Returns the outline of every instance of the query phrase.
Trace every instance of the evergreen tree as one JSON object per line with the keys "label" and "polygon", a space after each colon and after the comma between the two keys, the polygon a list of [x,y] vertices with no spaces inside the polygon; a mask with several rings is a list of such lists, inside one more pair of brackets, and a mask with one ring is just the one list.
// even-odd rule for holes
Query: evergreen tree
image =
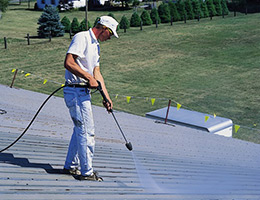
{"label": "evergreen tree", "polygon": [[164,3],[162,4],[158,7],[159,18],[160,17],[162,23],[167,23],[171,21],[170,10],[168,4]]}
{"label": "evergreen tree", "polygon": [[229,11],[227,5],[227,1],[225,0],[221,0],[221,2],[222,8],[224,12],[224,15],[228,15],[229,13]]}
{"label": "evergreen tree", "polygon": [[[115,17],[113,13],[110,13],[107,15],[113,18],[117,21],[117,19]],[[117,27],[117,32],[119,29],[119,24]]]}
{"label": "evergreen tree", "polygon": [[[80,24],[79,27],[79,31],[87,31],[86,26],[86,21],[87,20],[83,19]],[[88,22],[88,29],[91,28],[91,25],[89,21]]]}
{"label": "evergreen tree", "polygon": [[38,36],[41,37],[49,37],[50,33],[52,37],[64,36],[64,26],[61,24],[59,14],[57,8],[52,6],[46,6],[43,11],[42,15],[41,16],[38,20],[39,27],[38,30]]}
{"label": "evergreen tree", "polygon": [[0,14],[2,10],[2,12],[6,12],[7,8],[9,4],[9,0],[0,0]]}
{"label": "evergreen tree", "polygon": [[176,4],[177,9],[180,16],[181,20],[184,20],[184,17],[188,16],[187,15],[185,8],[184,2],[182,0],[178,0]]}
{"label": "evergreen tree", "polygon": [[202,0],[198,0],[200,1],[200,7],[203,14],[204,19],[205,18],[209,17],[209,14],[208,9],[206,4],[207,3]]}
{"label": "evergreen tree", "polygon": [[156,8],[153,8],[151,11],[150,16],[153,22],[153,24],[156,24],[156,19],[158,24],[161,23],[161,20],[159,16],[158,12]]}
{"label": "evergreen tree", "polygon": [[197,17],[203,18],[204,16],[204,14],[201,9],[200,2],[199,0],[192,0],[192,3],[194,15],[197,20],[199,18]]}
{"label": "evergreen tree", "polygon": [[222,9],[221,0],[213,0],[214,6],[215,4],[216,14],[218,16],[222,16]]}
{"label": "evergreen tree", "polygon": [[95,27],[100,19],[100,17],[97,17],[94,23],[93,27]]}
{"label": "evergreen tree", "polygon": [[120,29],[124,29],[125,31],[125,32],[127,31],[125,30],[130,28],[130,23],[128,19],[124,16],[121,18],[121,20],[119,24]]}
{"label": "evergreen tree", "polygon": [[181,18],[179,14],[176,6],[175,3],[171,2],[169,2],[169,4],[170,14],[173,19],[173,21],[176,21],[174,22],[179,21],[181,20]]}
{"label": "evergreen tree", "polygon": [[137,13],[135,12],[134,12],[131,17],[130,22],[130,26],[133,27],[139,27],[141,23],[141,19]]}
{"label": "evergreen tree", "polygon": [[185,3],[185,7],[187,14],[187,19],[190,20],[194,19],[194,15],[191,1],[189,0],[185,0],[184,5]]}
{"label": "evergreen tree", "polygon": [[207,6],[208,10],[210,16],[215,16],[216,15],[216,11],[215,7],[213,3],[213,0],[207,0],[205,1]]}
{"label": "evergreen tree", "polygon": [[147,10],[144,10],[141,15],[141,19],[143,23],[143,25],[151,25],[153,23],[151,18]]}
{"label": "evergreen tree", "polygon": [[79,27],[80,25],[77,18],[73,18],[73,20],[71,24],[71,29],[72,33],[76,34],[77,33],[80,31]]}
{"label": "evergreen tree", "polygon": [[71,24],[70,20],[65,16],[64,16],[61,21],[61,23],[64,27],[64,31],[68,33],[69,31],[70,33]]}

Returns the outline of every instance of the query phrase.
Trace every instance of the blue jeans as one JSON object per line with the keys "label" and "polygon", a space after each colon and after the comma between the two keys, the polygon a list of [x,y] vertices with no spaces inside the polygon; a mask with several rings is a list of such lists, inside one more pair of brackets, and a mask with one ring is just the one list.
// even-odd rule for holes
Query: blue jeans
{"label": "blue jeans", "polygon": [[77,167],[80,168],[82,175],[89,175],[93,173],[92,160],[93,160],[95,143],[94,136],[95,136],[94,131],[94,124],[91,103],[91,97],[88,89],[83,88],[79,88],[65,87],[63,91],[64,91],[64,99],[66,104],[69,109],[70,114],[74,125],[73,133],[70,142],[64,168],[68,169]]}

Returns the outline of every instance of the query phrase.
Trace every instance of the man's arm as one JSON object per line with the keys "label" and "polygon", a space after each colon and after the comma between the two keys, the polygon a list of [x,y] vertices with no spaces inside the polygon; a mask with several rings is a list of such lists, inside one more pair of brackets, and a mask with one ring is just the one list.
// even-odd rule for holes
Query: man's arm
{"label": "man's arm", "polygon": [[107,103],[103,102],[104,105],[107,109],[109,111],[113,108],[113,104],[111,99],[110,98],[105,85],[103,77],[100,71],[100,67],[98,66],[94,68],[94,78],[100,82],[101,84],[102,89],[109,102],[110,103]]}
{"label": "man's arm", "polygon": [[90,74],[81,69],[79,65],[76,62],[76,60],[78,56],[73,54],[68,53],[66,56],[64,63],[64,67],[69,71],[77,76],[89,81],[90,86],[91,88],[95,88],[99,85],[98,84],[94,77]]}

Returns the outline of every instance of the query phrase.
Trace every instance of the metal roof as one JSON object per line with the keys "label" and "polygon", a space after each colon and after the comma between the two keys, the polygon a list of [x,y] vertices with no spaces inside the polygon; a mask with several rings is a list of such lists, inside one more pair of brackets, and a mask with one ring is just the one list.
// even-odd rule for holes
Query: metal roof
{"label": "metal roof", "polygon": [[[208,132],[177,125],[175,127],[156,123],[151,119],[120,112],[114,112],[128,140],[133,144],[134,151],[130,152],[125,148],[123,139],[111,115],[107,114],[104,108],[93,106],[96,130],[96,145],[94,161],[94,167],[105,180],[101,182],[78,181],[72,176],[61,174],[59,170],[63,168],[64,162],[72,128],[72,123],[62,98],[54,97],[47,104],[25,136],[14,146],[0,154],[0,199],[121,199],[206,199],[260,199],[260,145],[236,139],[210,134]],[[6,114],[0,115],[0,149],[11,143],[25,128],[40,105],[47,96],[46,95],[19,89],[13,89],[0,85],[0,109],[7,110]]]}

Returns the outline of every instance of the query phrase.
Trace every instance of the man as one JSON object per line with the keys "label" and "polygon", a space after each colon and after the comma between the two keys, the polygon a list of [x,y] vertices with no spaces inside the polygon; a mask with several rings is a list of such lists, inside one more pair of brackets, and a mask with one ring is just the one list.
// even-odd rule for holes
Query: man
{"label": "man", "polygon": [[[94,154],[95,141],[94,125],[91,104],[90,100],[91,100],[90,92],[88,88],[73,86],[75,87],[64,87],[64,98],[74,124],[73,132],[69,146],[63,172],[69,174],[80,175],[79,180],[93,180],[102,181],[103,179],[93,170],[92,161]],[[96,26],[88,31],[84,31],[79,33],[74,36],[67,52],[64,64],[66,69],[65,76],[66,84],[83,83],[89,82],[90,88],[98,88],[98,81],[99,81],[106,96],[110,103],[102,102],[108,111],[112,109],[113,105],[105,86],[104,80],[100,71],[99,62],[100,55],[99,41],[103,42],[109,39],[113,35],[118,38],[116,31],[118,24],[116,20],[108,16],[101,16]]]}

